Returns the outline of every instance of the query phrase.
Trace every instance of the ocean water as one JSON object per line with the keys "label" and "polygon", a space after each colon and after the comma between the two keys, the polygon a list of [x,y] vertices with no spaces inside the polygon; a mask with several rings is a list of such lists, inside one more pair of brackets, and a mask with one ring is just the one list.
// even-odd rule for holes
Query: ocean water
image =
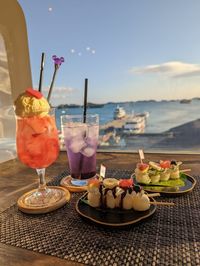
{"label": "ocean water", "polygon": [[[162,101],[158,102],[154,101],[142,101],[127,103],[112,103],[106,104],[101,108],[91,108],[87,110],[87,113],[94,114],[99,114],[100,125],[104,124],[109,121],[113,120],[113,114],[115,109],[117,105],[121,106],[126,110],[127,114],[135,114],[143,112],[149,112],[150,115],[147,119],[147,124],[145,129],[145,133],[159,133],[164,132],[172,128],[183,124],[200,118],[200,100],[194,98],[190,103],[186,104],[182,104],[178,101]],[[60,116],[66,114],[83,114],[83,108],[69,108],[67,109],[56,109],[56,118],[57,126],[60,130]]]}

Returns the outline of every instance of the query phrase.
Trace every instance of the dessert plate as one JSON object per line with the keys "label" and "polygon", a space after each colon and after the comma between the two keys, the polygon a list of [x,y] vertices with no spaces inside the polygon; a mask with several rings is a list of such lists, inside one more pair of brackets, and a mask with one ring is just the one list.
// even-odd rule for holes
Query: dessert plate
{"label": "dessert plate", "polygon": [[[149,210],[145,211],[136,211],[132,209],[130,210],[122,210],[118,208],[115,209],[94,208],[90,206],[86,203],[87,199],[87,193],[86,193],[77,201],[76,206],[76,210],[80,216],[84,218],[97,224],[98,224],[111,227],[121,227],[137,223],[148,218],[149,217],[156,211],[156,207],[155,205],[151,205]],[[154,201],[153,197],[150,201]]]}
{"label": "dessert plate", "polygon": [[[192,191],[196,184],[196,182],[195,178],[189,175],[182,173],[181,172],[180,180],[183,181],[183,185],[174,185],[173,187],[173,182],[170,186],[166,181],[166,184],[163,182],[159,184],[159,182],[156,184],[150,184],[146,185],[144,184],[140,184],[146,192],[156,192],[166,194],[170,194],[177,195],[187,193],[191,191]],[[137,182],[134,175],[132,176],[136,184]]]}

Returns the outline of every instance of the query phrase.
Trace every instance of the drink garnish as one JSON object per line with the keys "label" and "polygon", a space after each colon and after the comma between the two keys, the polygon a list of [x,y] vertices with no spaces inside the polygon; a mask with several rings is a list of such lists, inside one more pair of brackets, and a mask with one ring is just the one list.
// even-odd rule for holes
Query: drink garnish
{"label": "drink garnish", "polygon": [[52,58],[54,62],[54,71],[51,83],[49,90],[48,96],[47,97],[47,101],[50,102],[50,99],[54,83],[57,71],[61,65],[65,60],[64,61],[64,57],[60,57],[60,58],[55,55],[53,55]]}
{"label": "drink garnish", "polygon": [[31,88],[27,88],[29,89],[26,89],[26,93],[38,99],[41,99],[43,97],[42,93],[38,91]]}

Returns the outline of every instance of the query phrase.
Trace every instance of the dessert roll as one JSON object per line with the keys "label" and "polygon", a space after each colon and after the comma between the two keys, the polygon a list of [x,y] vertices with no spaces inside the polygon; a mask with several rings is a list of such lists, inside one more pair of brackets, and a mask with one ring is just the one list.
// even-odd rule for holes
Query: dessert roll
{"label": "dessert roll", "polygon": [[88,181],[88,202],[91,207],[100,207],[101,205],[101,194],[99,189],[100,187],[101,182],[97,179],[92,179]]}
{"label": "dessert roll", "polygon": [[180,173],[179,166],[183,163],[181,162],[171,161],[170,172],[170,179],[176,179],[180,178]]}
{"label": "dessert roll", "polygon": [[160,181],[168,181],[170,179],[170,175],[171,173],[169,169],[164,169],[160,174]]}
{"label": "dessert roll", "polygon": [[149,176],[151,180],[152,183],[156,183],[160,181],[160,173],[161,169],[160,165],[154,162],[150,161],[149,164]]}
{"label": "dessert roll", "polygon": [[138,163],[136,168],[135,171],[136,181],[139,183],[148,184],[152,181],[151,180],[148,173],[149,167],[149,165],[144,163]]}
{"label": "dessert roll", "polygon": [[170,179],[170,175],[171,173],[170,169],[171,163],[169,160],[164,161],[160,160],[160,165],[161,169],[160,174],[160,180],[162,181],[166,181]]}

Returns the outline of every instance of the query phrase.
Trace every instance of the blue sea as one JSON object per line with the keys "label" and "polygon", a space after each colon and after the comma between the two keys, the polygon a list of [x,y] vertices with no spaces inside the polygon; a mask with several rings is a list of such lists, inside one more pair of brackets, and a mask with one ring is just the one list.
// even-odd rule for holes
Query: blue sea
{"label": "blue sea", "polygon": [[[168,130],[172,128],[183,124],[200,118],[200,100],[194,99],[189,103],[185,104],[181,104],[180,101],[142,101],[126,103],[109,103],[100,108],[89,108],[86,113],[95,114],[99,114],[100,121],[100,125],[104,124],[109,121],[113,120],[113,114],[115,109],[118,105],[123,107],[126,111],[127,114],[135,114],[143,112],[149,112],[150,115],[147,119],[147,124],[145,129],[145,133],[160,133]],[[56,115],[57,127],[60,128],[60,116],[66,114],[83,114],[83,108],[68,108],[66,109],[56,109]]]}

